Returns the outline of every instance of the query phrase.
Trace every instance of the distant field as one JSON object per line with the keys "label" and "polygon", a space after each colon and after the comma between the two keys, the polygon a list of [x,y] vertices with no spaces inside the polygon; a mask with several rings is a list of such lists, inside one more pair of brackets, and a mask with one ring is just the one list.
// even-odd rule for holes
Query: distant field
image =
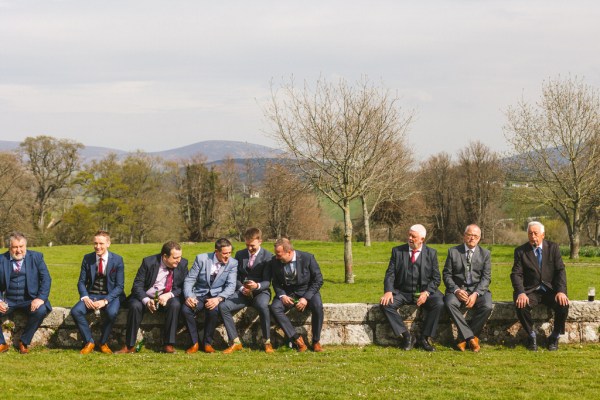
{"label": "distant field", "polygon": [[[310,241],[295,241],[296,248],[313,253],[321,267],[325,281],[322,291],[323,301],[331,303],[378,302],[383,290],[383,278],[394,243],[376,242],[368,249],[360,243],[354,243],[354,264],[355,284],[344,284],[343,243]],[[55,306],[73,306],[79,298],[76,286],[83,255],[92,251],[92,246],[72,246],[37,247],[33,249],[43,252],[53,279],[50,299]],[[591,257],[572,262],[566,258],[569,298],[582,300],[587,298],[587,286],[600,287],[600,257]],[[495,301],[507,301],[512,299],[512,290],[509,279],[514,247],[510,246],[495,245],[487,246],[492,252],[492,279],[491,290]],[[125,261],[125,292],[129,294],[134,277],[143,257],[160,252],[161,244],[112,245],[110,250],[123,256]],[[183,255],[192,263],[196,254],[213,250],[213,243],[199,243],[197,244],[183,244]],[[432,245],[438,252],[440,268],[442,268],[449,245]],[[243,249],[243,243],[234,243],[235,249]],[[267,249],[272,250],[273,243],[264,243]],[[441,291],[445,290],[442,282]]]}

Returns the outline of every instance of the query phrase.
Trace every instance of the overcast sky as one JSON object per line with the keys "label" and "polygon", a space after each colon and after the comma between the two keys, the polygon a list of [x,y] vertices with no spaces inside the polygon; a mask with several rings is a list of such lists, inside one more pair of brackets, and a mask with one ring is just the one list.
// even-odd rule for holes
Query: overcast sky
{"label": "overcast sky", "polygon": [[78,140],[86,145],[105,146],[125,150],[159,151],[211,139],[247,141],[271,146],[275,145],[263,132],[269,129],[261,108],[268,99],[270,83],[294,75],[296,81],[314,82],[317,78],[357,80],[362,74],[399,94],[403,108],[417,110],[409,139],[419,160],[444,150],[454,154],[474,139],[500,151],[507,149],[502,129],[506,107],[517,102],[521,96],[535,101],[544,80],[570,74],[584,77],[587,83],[600,88],[600,1],[376,1],[323,1],[31,0],[0,0],[0,140],[18,140],[42,134]]}

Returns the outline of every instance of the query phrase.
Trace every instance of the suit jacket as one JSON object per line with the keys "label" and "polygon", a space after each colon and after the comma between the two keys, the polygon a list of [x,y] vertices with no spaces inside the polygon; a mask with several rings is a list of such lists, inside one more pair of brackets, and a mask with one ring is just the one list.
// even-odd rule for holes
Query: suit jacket
{"label": "suit jacket", "polygon": [[[107,289],[108,293],[106,299],[109,302],[118,298],[122,301],[125,301],[124,290],[124,265],[122,257],[114,253],[108,252],[107,264],[104,268],[107,281]],[[93,287],[97,274],[97,262],[95,253],[89,253],[84,256],[82,262],[79,279],[77,285],[80,297],[89,296],[88,291]]]}
{"label": "suit jacket", "polygon": [[234,293],[236,287],[237,261],[235,258],[230,258],[225,266],[216,277],[212,285],[210,283],[210,274],[215,252],[210,253],[205,253],[197,255],[192,267],[184,280],[183,291],[185,298],[192,297],[201,297],[206,296],[215,297],[219,296],[226,299]]}
{"label": "suit jacket", "polygon": [[[446,288],[446,293],[454,293],[457,289],[468,286],[466,282],[466,269],[467,261],[465,245],[462,244],[448,249],[448,254],[443,271],[443,278]],[[489,290],[489,286],[491,282],[491,256],[490,251],[479,246],[476,246],[471,261],[471,284],[472,292],[477,292],[479,296],[483,296]]]}
{"label": "suit jacket", "polygon": [[285,295],[294,295],[310,300],[320,289],[323,284],[323,278],[318,264],[313,254],[301,251],[295,250],[296,260],[297,284],[291,285],[286,285],[284,274],[284,263],[274,257],[271,262],[272,268],[272,275],[273,287],[277,297]]}
{"label": "suit jacket", "polygon": [[[412,267],[411,258],[408,244],[393,247],[391,258],[385,275],[384,284],[384,292],[391,292],[395,294],[399,294],[402,283],[408,279],[407,273],[409,266]],[[431,294],[435,293],[439,286],[441,281],[437,256],[437,251],[423,244],[420,256],[420,280],[421,292],[426,290]]]}
{"label": "suit jacket", "polygon": [[522,293],[530,293],[534,291],[543,283],[546,287],[555,291],[567,294],[566,274],[565,267],[560,252],[559,246],[555,243],[544,240],[542,244],[542,265],[541,274],[538,265],[537,258],[530,243],[526,243],[515,249],[514,254],[514,262],[510,276],[515,297]]}
{"label": "suit jacket", "polygon": [[[23,261],[22,268],[25,268],[26,274],[26,290],[30,297],[42,299],[49,313],[52,309],[49,299],[49,294],[51,286],[51,278],[46,264],[43,258],[43,254],[32,250],[27,250]],[[10,281],[10,275],[12,268],[12,264],[10,260],[10,252],[6,251],[0,258],[0,292],[4,292],[8,289]]]}
{"label": "suit jacket", "polygon": [[[138,270],[134,279],[130,296],[140,301],[142,301],[147,296],[146,292],[153,286],[156,281],[160,267],[161,259],[161,254],[156,254],[144,258],[140,267]],[[180,262],[173,272],[173,285],[171,291],[174,297],[181,297],[183,282],[188,272],[188,259],[182,258]]]}
{"label": "suit jacket", "polygon": [[237,252],[236,251],[235,258],[238,264],[237,274],[236,289],[237,291],[242,286],[243,281],[246,277],[260,284],[260,290],[254,291],[257,292],[270,291],[270,286],[272,274],[271,269],[271,259],[273,258],[273,254],[267,250],[261,247],[260,251],[255,260],[252,269],[248,268],[250,256],[248,249],[244,249]]}

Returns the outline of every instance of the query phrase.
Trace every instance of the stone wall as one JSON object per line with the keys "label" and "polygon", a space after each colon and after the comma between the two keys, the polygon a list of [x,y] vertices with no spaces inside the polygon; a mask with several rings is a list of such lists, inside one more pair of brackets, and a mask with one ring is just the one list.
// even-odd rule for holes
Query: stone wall
{"label": "stone wall", "polygon": [[[347,303],[345,304],[324,304],[325,318],[321,341],[323,345],[393,345],[397,343],[393,336],[391,329],[378,304]],[[78,348],[82,346],[76,326],[70,315],[70,309],[57,307],[45,319],[33,340],[33,345],[45,345],[52,348]],[[600,302],[572,301],[567,322],[566,335],[561,336],[561,342],[567,343],[599,342],[600,320]],[[525,336],[517,319],[513,304],[509,302],[495,302],[492,314],[479,339],[484,343],[512,346],[523,341]],[[246,309],[235,315],[239,333],[245,345],[256,346],[261,343],[261,336],[257,313],[252,309]],[[145,314],[138,339],[145,335],[147,347],[158,348],[161,343],[161,329],[164,317],[160,314]],[[550,333],[553,314],[542,305],[534,310],[535,325],[539,338],[544,338]],[[12,320],[3,318],[2,328],[8,343],[18,338],[25,322],[25,314],[17,313]],[[443,313],[436,341],[444,345],[452,345],[457,335],[456,329],[450,321],[448,314]],[[110,344],[114,348],[119,348],[123,343],[125,333],[127,310],[123,309],[120,313],[114,326]],[[297,330],[310,340],[310,312],[299,313],[292,309],[289,315]],[[412,331],[419,333],[421,321],[421,312],[414,306],[404,306],[399,310]],[[177,345],[183,348],[189,345],[189,336],[183,323],[181,323],[177,339]],[[224,328],[220,325],[215,336],[215,347],[220,348],[225,347],[227,338]],[[282,330],[272,325],[272,339],[275,345],[281,345],[287,343]],[[98,338],[101,320],[90,313],[88,318],[92,325],[94,336]],[[202,328],[202,318],[197,324]]]}

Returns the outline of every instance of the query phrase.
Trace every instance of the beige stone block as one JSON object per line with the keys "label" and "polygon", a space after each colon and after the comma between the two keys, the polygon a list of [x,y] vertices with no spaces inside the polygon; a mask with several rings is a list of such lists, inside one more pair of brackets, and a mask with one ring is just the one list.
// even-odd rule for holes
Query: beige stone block
{"label": "beige stone block", "polygon": [[[323,345],[336,345],[344,343],[344,325],[338,325],[332,324],[334,325],[324,325],[321,334],[320,343]],[[313,341],[311,339],[308,344],[309,344]]]}
{"label": "beige stone block", "polygon": [[332,323],[361,323],[367,321],[368,315],[369,305],[362,303],[345,303],[341,304],[324,304],[324,310],[325,320]]}
{"label": "beige stone block", "polygon": [[373,335],[374,335],[373,329],[368,325],[364,324],[350,324],[345,326],[346,336],[345,334],[345,339],[342,344],[349,345],[354,345],[363,346],[367,345],[372,344],[374,339]]}

